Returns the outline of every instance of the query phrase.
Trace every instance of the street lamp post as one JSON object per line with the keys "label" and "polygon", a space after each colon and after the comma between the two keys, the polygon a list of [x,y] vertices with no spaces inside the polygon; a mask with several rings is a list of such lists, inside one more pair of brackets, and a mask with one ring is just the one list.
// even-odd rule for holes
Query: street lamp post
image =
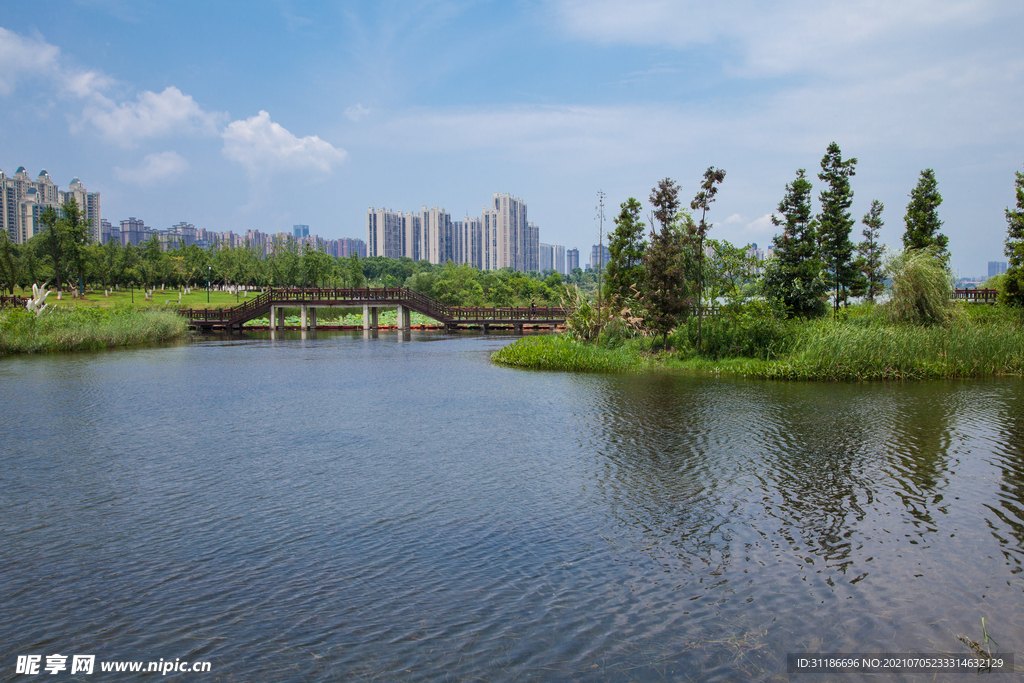
{"label": "street lamp post", "polygon": [[212,268],[213,267],[208,265],[208,278],[207,287],[208,301],[208,305],[210,302],[210,280]]}

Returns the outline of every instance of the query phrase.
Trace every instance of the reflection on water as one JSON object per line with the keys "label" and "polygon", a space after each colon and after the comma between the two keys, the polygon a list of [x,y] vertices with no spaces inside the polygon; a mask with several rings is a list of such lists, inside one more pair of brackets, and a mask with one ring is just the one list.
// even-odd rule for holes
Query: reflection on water
{"label": "reflection on water", "polygon": [[219,680],[324,680],[379,678],[389,680],[784,680],[786,652],[965,652],[956,635],[980,638],[981,616],[1004,651],[1018,651],[1024,622],[1024,384],[1019,380],[863,385],[759,382],[678,375],[588,376],[517,371],[490,365],[487,354],[512,339],[502,335],[308,332],[237,334],[181,347],[0,361],[4,414],[0,488],[0,609],[10,617],[0,630],[6,648],[0,680],[12,680],[15,654],[82,651],[109,659],[208,658]]}

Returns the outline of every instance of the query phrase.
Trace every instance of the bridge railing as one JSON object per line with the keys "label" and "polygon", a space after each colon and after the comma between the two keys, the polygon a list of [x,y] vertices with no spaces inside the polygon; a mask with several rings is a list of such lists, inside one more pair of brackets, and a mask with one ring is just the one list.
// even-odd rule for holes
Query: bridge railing
{"label": "bridge railing", "polygon": [[998,290],[994,289],[955,289],[951,298],[958,300],[962,300],[974,302],[989,303],[996,303],[998,300]]}
{"label": "bridge railing", "polygon": [[10,296],[0,296],[0,308],[7,307],[25,308],[27,303],[27,299],[16,295]]}
{"label": "bridge railing", "polygon": [[502,321],[554,320],[566,318],[565,308],[548,306],[514,307],[457,307],[446,304],[410,288],[300,288],[268,289],[253,299],[228,309],[182,309],[178,312],[193,322],[216,324],[235,324],[251,317],[269,305],[279,305],[286,302],[292,302],[296,305],[313,304],[320,301],[334,303],[350,301],[355,306],[377,301],[388,304],[403,304],[417,309],[442,322],[475,321],[485,320]]}

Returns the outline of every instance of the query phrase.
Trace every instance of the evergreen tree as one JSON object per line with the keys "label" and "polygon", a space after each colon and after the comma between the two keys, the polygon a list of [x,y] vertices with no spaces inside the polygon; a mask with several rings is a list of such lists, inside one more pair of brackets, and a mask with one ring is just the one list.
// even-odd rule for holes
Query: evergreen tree
{"label": "evergreen tree", "polygon": [[882,279],[883,273],[882,257],[884,253],[884,245],[879,243],[879,232],[884,223],[880,218],[885,205],[877,200],[873,200],[868,213],[864,215],[861,222],[866,226],[862,233],[865,238],[858,246],[859,259],[858,266],[865,280],[864,293],[869,301],[874,302],[875,297],[883,291]]}
{"label": "evergreen tree", "polygon": [[821,162],[821,170],[817,177],[826,183],[826,187],[818,194],[822,209],[818,219],[822,260],[826,267],[826,282],[834,291],[834,315],[838,311],[840,300],[845,300],[848,289],[856,283],[857,271],[852,262],[853,247],[850,236],[854,221],[849,210],[853,199],[849,178],[855,174],[856,158],[843,161],[838,143],[832,142]]}
{"label": "evergreen tree", "polygon": [[651,240],[644,257],[645,277],[644,293],[649,326],[663,335],[663,346],[667,345],[667,334],[676,327],[693,302],[686,288],[686,261],[685,236],[677,221],[680,206],[678,184],[666,177],[653,189],[649,199],[654,210],[653,216],[660,226],[660,232],[652,227]]}
{"label": "evergreen tree", "polygon": [[773,215],[772,222],[776,227],[784,227],[783,233],[774,237],[775,256],[767,264],[763,282],[764,293],[771,298],[777,298],[783,302],[790,316],[813,317],[824,313],[823,297],[826,291],[826,286],[821,274],[822,266],[817,250],[817,223],[812,217],[810,201],[812,185],[806,178],[806,169],[798,169],[795,181],[786,185],[786,193],[776,209],[783,219]]}
{"label": "evergreen tree", "polygon": [[704,242],[707,233],[711,226],[706,221],[706,214],[718,191],[716,186],[722,183],[726,174],[726,170],[709,167],[705,172],[700,191],[691,203],[691,209],[695,211],[701,209],[700,223],[695,226],[695,257],[697,269],[696,278],[697,289],[696,293],[698,320],[698,334],[697,345],[698,351],[702,350],[703,293],[705,275],[703,266],[705,261]]}
{"label": "evergreen tree", "polygon": [[631,286],[640,286],[644,278],[643,259],[647,244],[644,237],[645,223],[640,220],[641,202],[631,197],[620,205],[621,212],[614,220],[616,227],[611,235],[608,247],[610,259],[607,265],[607,289],[610,296],[622,300],[635,296]]}
{"label": "evergreen tree", "polygon": [[1004,286],[1001,296],[1004,302],[1017,307],[1024,306],[1024,173],[1017,171],[1015,177],[1016,210],[1006,209],[1005,214],[1008,227],[1004,253],[1008,258],[1008,267],[1005,275]]}
{"label": "evergreen tree", "polygon": [[932,246],[936,247],[940,256],[948,259],[947,245],[948,237],[938,232],[943,223],[938,217],[937,208],[942,202],[942,198],[937,189],[937,184],[933,168],[921,171],[918,185],[912,190],[904,219],[906,228],[903,238],[903,244],[906,249],[916,249]]}

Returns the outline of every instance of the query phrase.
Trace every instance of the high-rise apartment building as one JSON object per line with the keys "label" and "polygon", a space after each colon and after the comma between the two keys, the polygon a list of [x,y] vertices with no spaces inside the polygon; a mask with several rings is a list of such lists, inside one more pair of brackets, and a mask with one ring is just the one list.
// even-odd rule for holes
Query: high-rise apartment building
{"label": "high-rise apartment building", "polygon": [[293,236],[297,239],[303,238],[309,236],[309,225],[293,225]]}
{"label": "high-rise apartment building", "polygon": [[992,262],[988,262],[988,278],[995,277],[995,276],[1006,272],[1007,268],[1007,262],[990,261]]}
{"label": "high-rise apartment building", "polygon": [[600,270],[607,266],[607,265],[610,260],[610,254],[607,246],[601,245],[592,245],[592,249],[589,267],[592,270]]}
{"label": "high-rise apartment building", "polygon": [[61,191],[45,170],[41,171],[36,180],[32,181],[24,167],[19,167],[13,177],[8,177],[0,170],[0,228],[16,243],[25,243],[42,229],[38,218],[47,207],[53,207],[60,217],[63,212],[63,205],[70,199],[74,199],[82,212],[83,220],[89,224],[92,240],[101,240],[100,193],[87,191],[77,177],[72,180],[66,193]]}
{"label": "high-rise apartment building", "polygon": [[566,264],[567,274],[571,274],[576,269],[580,267],[579,263],[579,250],[575,248],[566,251]]}
{"label": "high-rise apartment building", "polygon": [[[367,213],[367,251],[369,255],[396,258],[404,256],[417,260],[425,259],[434,264],[443,264],[450,260],[458,264],[470,264],[482,270],[493,270],[508,267],[518,270],[539,270],[539,228],[526,220],[526,203],[510,194],[494,193],[491,206],[485,206],[479,217],[466,216],[462,221],[452,221],[451,216],[444,208],[422,206],[419,213],[404,213],[370,207]],[[559,255],[564,257],[564,248]]]}
{"label": "high-rise apartment building", "polygon": [[566,268],[566,248],[562,245],[553,245],[554,256],[553,263],[553,269],[563,275],[569,274]]}

